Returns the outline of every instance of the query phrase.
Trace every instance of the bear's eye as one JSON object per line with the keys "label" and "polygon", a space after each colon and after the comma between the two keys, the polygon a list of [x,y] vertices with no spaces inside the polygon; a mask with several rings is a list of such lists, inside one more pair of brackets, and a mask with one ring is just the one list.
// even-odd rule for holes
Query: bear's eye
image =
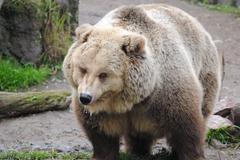
{"label": "bear's eye", "polygon": [[107,73],[103,72],[104,73],[100,73],[98,77],[99,77],[100,80],[105,80],[107,77],[108,76]]}
{"label": "bear's eye", "polygon": [[81,73],[84,74],[88,73],[86,72],[88,71],[84,68],[80,68],[82,67],[79,68]]}

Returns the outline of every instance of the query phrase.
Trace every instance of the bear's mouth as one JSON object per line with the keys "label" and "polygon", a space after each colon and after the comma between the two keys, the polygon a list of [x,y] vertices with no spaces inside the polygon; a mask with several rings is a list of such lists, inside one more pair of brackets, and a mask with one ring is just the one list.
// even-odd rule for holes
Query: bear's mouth
{"label": "bear's mouth", "polygon": [[[107,91],[109,92],[106,92],[99,97],[95,102],[96,103],[101,103],[112,97],[114,94],[112,91]],[[93,101],[93,103],[94,103],[94,102]]]}

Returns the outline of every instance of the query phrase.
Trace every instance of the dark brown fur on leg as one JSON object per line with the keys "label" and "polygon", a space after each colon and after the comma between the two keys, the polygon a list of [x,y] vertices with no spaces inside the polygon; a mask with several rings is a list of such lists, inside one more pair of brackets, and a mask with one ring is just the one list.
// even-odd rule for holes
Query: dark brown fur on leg
{"label": "dark brown fur on leg", "polygon": [[127,152],[128,152],[132,154],[143,156],[150,154],[151,150],[151,147],[153,142],[153,138],[149,134],[141,133],[134,133],[136,134],[131,134],[125,135],[125,137]]}
{"label": "dark brown fur on leg", "polygon": [[93,160],[116,160],[119,152],[119,137],[115,137],[109,136],[99,130],[98,124],[101,120],[102,115],[99,114],[98,116],[94,115],[90,115],[90,113],[85,111],[84,108],[80,107],[79,105],[79,101],[77,97],[73,97],[72,101],[74,106],[73,108],[77,118],[80,123],[84,129],[87,135],[93,146],[94,153],[93,156]]}
{"label": "dark brown fur on leg", "polygon": [[85,128],[87,135],[93,146],[93,160],[116,160],[119,152],[119,137],[112,137],[100,132],[97,130],[93,129]]}
{"label": "dark brown fur on leg", "polygon": [[172,150],[176,155],[175,160],[200,160],[204,159],[204,153],[203,148],[205,136],[204,137],[205,131],[205,121],[201,111],[202,97],[201,91],[196,83],[191,83],[190,89],[186,84],[181,84],[181,88],[176,87],[176,86],[172,88],[172,93],[176,93],[173,96],[167,92],[164,92],[167,101],[163,101],[164,103],[163,110],[166,122],[165,125],[167,141],[172,148]]}
{"label": "dark brown fur on leg", "polygon": [[176,123],[172,123],[169,129],[169,134],[167,137],[168,142],[171,147],[176,160],[200,160],[204,159],[203,145],[204,143],[204,126],[203,119],[200,114],[200,116],[192,115],[192,116],[188,114],[184,118],[178,117],[171,117],[177,119],[181,118],[181,124],[177,121],[174,122]]}

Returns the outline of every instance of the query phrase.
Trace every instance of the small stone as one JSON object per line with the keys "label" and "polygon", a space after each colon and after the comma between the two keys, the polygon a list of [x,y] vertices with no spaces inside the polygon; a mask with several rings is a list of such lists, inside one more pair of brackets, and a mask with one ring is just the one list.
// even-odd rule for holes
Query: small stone
{"label": "small stone", "polygon": [[0,146],[0,152],[4,151],[4,147],[2,146]]}
{"label": "small stone", "polygon": [[212,129],[216,129],[229,126],[232,126],[233,124],[229,119],[221,117],[222,116],[216,115],[211,115],[208,121],[208,125],[207,123],[208,128]]}
{"label": "small stone", "polygon": [[56,78],[52,78],[51,81],[51,82],[55,82],[56,80]]}
{"label": "small stone", "polygon": [[212,139],[210,144],[215,148],[218,149],[222,149],[227,148],[227,145],[222,143],[218,140],[214,139]]}
{"label": "small stone", "polygon": [[41,146],[37,145],[32,145],[32,150],[41,150],[42,149]]}
{"label": "small stone", "polygon": [[60,146],[61,145],[54,147],[57,152],[69,152],[74,151],[72,150],[74,149],[69,146],[62,145]]}
{"label": "small stone", "polygon": [[93,148],[91,144],[90,143],[85,141],[81,141],[81,144],[79,150],[88,152],[92,151]]}

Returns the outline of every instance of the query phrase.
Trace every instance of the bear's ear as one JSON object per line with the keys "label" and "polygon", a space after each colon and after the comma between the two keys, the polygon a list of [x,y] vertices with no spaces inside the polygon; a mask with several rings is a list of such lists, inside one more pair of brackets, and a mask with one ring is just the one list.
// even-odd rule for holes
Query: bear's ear
{"label": "bear's ear", "polygon": [[145,54],[145,38],[143,36],[139,35],[125,35],[124,37],[123,35],[124,41],[121,49],[125,52],[127,56],[132,57],[134,56],[140,58],[144,58]]}
{"label": "bear's ear", "polygon": [[62,66],[62,70],[66,79],[67,79],[70,84],[76,88],[77,87],[73,81],[72,76],[73,72],[72,59],[72,55],[74,51],[79,45],[77,42],[74,42],[69,49],[67,54],[64,59]]}
{"label": "bear's ear", "polygon": [[93,29],[93,26],[89,24],[84,24],[76,28],[75,32],[77,39],[78,40],[82,43],[86,42],[87,41],[89,36],[91,33]]}

